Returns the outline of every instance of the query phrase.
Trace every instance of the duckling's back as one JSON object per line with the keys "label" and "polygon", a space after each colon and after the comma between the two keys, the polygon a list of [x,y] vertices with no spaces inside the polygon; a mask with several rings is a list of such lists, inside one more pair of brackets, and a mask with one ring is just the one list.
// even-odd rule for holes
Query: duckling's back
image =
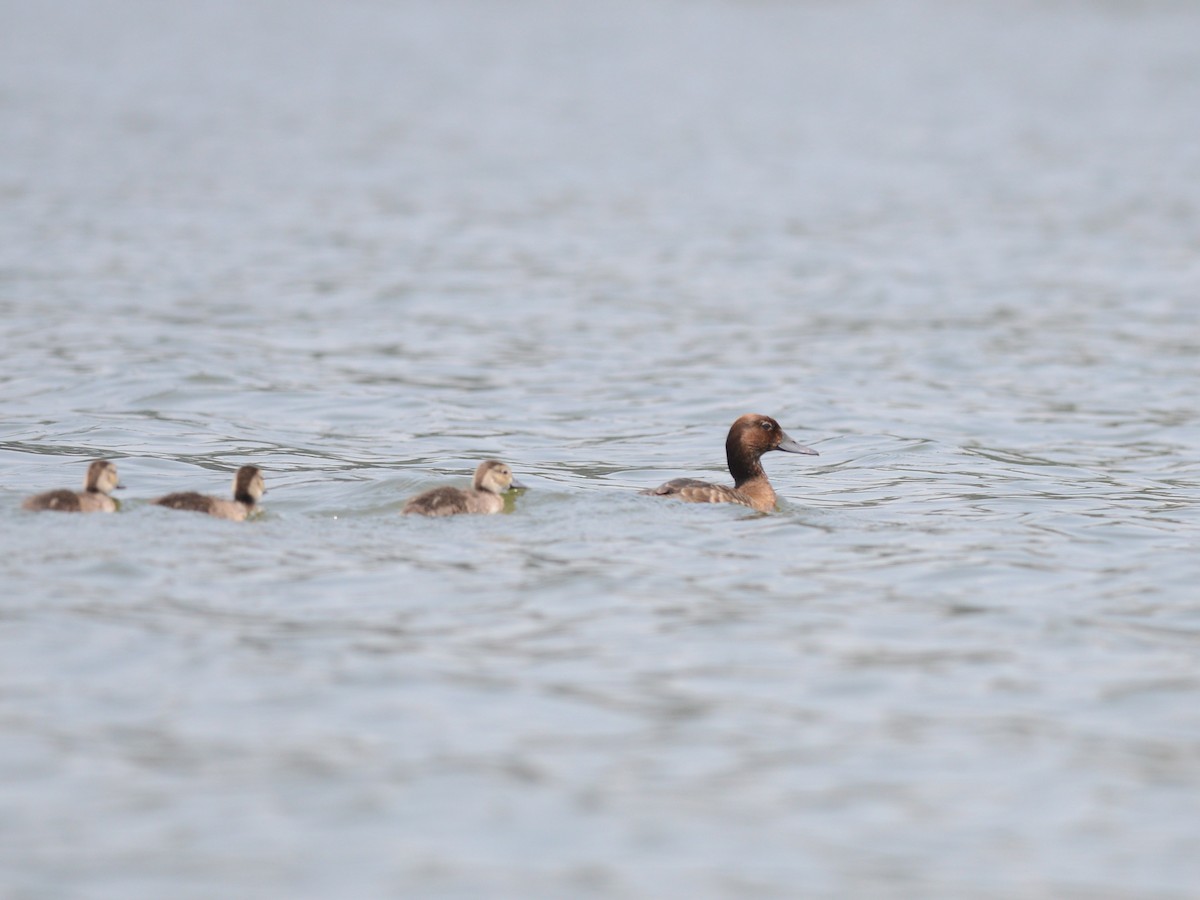
{"label": "duckling's back", "polygon": [[116,503],[111,497],[99,492],[80,493],[66,489],[60,489],[39,494],[25,499],[22,504],[23,509],[33,511],[92,512],[110,512],[116,510]]}
{"label": "duckling's back", "polygon": [[152,501],[153,504],[179,510],[209,513],[213,506],[215,499],[196,492],[180,492],[167,495]]}
{"label": "duckling's back", "polygon": [[47,492],[29,497],[23,501],[22,508],[26,510],[37,511],[49,510],[75,512],[82,511],[82,505],[76,492],[64,489]]}
{"label": "duckling's back", "polygon": [[153,501],[154,504],[177,510],[198,512],[219,518],[235,521],[243,521],[248,517],[250,509],[246,504],[204,495],[197,492],[182,492],[164,496]]}
{"label": "duckling's back", "polygon": [[503,499],[498,495],[483,491],[468,491],[451,487],[440,487],[425,492],[410,499],[401,510],[403,515],[416,514],[428,516],[445,516],[470,513],[484,514],[499,512],[503,509]]}

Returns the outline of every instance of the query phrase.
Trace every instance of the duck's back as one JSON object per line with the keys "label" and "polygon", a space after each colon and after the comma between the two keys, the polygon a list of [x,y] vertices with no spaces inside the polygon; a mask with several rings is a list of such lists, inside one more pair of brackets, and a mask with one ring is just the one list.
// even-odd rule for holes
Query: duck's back
{"label": "duck's back", "polygon": [[499,512],[503,509],[503,499],[498,495],[484,491],[468,490],[451,487],[440,487],[425,492],[410,499],[401,510],[402,514],[418,514],[428,516],[445,516],[469,513],[483,514]]}
{"label": "duck's back", "polygon": [[678,478],[667,482],[655,488],[644,490],[642,494],[662,496],[674,496],[687,502],[704,503],[732,503],[754,507],[754,503],[750,498],[735,488],[711,483],[698,479],[686,478]]}

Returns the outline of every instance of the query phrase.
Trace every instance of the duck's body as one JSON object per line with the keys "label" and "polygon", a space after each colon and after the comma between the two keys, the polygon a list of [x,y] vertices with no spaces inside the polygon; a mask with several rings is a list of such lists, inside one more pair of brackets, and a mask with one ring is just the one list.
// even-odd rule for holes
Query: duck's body
{"label": "duck's body", "polygon": [[705,503],[734,503],[764,512],[774,510],[778,498],[761,464],[761,455],[774,450],[817,456],[817,451],[799,444],[787,435],[773,418],[759,414],[745,414],[734,422],[728,434],[726,444],[727,463],[735,482],[732,487],[714,484],[697,479],[687,478],[674,479],[642,493],[651,495],[676,497],[686,502]]}
{"label": "duck's body", "polygon": [[24,510],[38,511],[89,512],[115,512],[120,504],[108,494],[119,486],[116,465],[107,461],[96,461],[90,464],[85,480],[85,491],[79,492],[63,489],[51,491],[26,498],[21,505]]}
{"label": "duck's body", "polygon": [[234,521],[243,521],[258,509],[258,501],[266,491],[261,470],[254,466],[246,465],[237,470],[234,481],[234,499],[230,500],[192,492],[173,493],[154,500],[154,504],[178,510],[198,512],[219,518]]}
{"label": "duck's body", "polygon": [[656,488],[642,491],[646,494],[665,496],[674,496],[686,502],[703,503],[735,503],[761,511],[769,511],[775,508],[777,501],[777,495],[765,476],[753,479],[733,487],[705,482],[699,479],[685,478],[674,479]]}
{"label": "duck's body", "polygon": [[408,500],[401,511],[404,515],[415,514],[435,517],[462,514],[492,514],[501,512],[504,508],[504,499],[502,494],[511,489],[524,487],[514,480],[511,470],[506,464],[492,459],[480,464],[475,471],[472,489],[441,487],[428,490]]}

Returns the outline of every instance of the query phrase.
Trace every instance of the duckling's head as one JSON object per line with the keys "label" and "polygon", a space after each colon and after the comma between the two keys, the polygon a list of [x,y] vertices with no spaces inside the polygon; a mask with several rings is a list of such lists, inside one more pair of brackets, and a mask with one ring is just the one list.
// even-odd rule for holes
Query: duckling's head
{"label": "duckling's head", "polygon": [[509,466],[501,461],[489,460],[482,463],[477,467],[474,477],[474,489],[499,494],[515,488],[523,488],[523,486],[515,480]]}
{"label": "duckling's head", "polygon": [[109,461],[99,460],[91,463],[88,469],[85,479],[85,489],[89,492],[108,494],[120,487],[116,465]]}
{"label": "duckling's head", "polygon": [[800,444],[786,434],[776,420],[768,416],[760,414],[746,414],[737,419],[732,425],[727,438],[727,453],[731,459],[735,457],[751,457],[756,458],[764,453],[775,450],[810,455],[819,455],[817,451]]}
{"label": "duckling's head", "polygon": [[245,503],[255,504],[266,492],[265,485],[261,471],[258,467],[251,465],[241,466],[235,475],[234,484],[234,493],[235,499]]}

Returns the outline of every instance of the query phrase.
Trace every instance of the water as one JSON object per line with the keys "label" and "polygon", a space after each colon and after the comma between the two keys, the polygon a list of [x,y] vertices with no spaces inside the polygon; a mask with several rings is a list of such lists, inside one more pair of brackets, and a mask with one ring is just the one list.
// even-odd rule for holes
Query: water
{"label": "water", "polygon": [[[1195,898],[1200,807],[1200,421],[1196,408],[1200,278],[1200,9],[1184,3],[543,3],[223,2],[195,5],[5,3],[0,38],[0,584],[0,893],[11,898],[281,896]],[[770,413],[820,458],[770,454],[764,462],[783,503],[775,515],[662,501],[635,493],[676,475],[724,477],[724,432],[745,411]],[[465,483],[477,460],[496,456],[530,486],[511,515],[426,522],[396,515],[405,498],[433,484]],[[242,526],[149,507],[149,498],[183,488],[225,494],[233,469],[251,461],[267,472],[266,515]],[[95,457],[117,459],[127,489],[117,517],[31,516],[18,508],[24,494],[78,483]]]}

